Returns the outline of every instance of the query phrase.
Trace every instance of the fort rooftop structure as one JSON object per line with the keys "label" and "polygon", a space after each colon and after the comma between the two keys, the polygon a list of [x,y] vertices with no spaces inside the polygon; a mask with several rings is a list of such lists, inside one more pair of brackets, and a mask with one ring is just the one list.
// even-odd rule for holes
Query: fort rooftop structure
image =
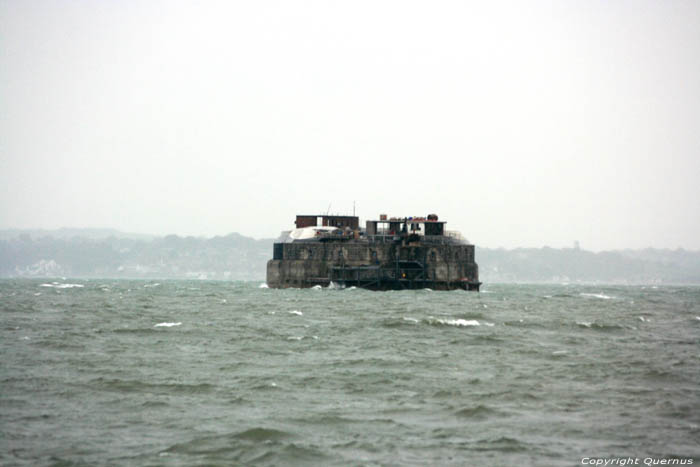
{"label": "fort rooftop structure", "polygon": [[478,278],[478,268],[474,256],[474,245],[470,244],[457,232],[450,232],[445,229],[446,222],[438,220],[438,215],[431,214],[426,217],[389,218],[382,214],[378,220],[368,220],[364,229],[359,227],[359,218],[355,216],[317,215],[298,215],[295,222],[296,228],[283,234],[273,248],[273,258],[267,263],[267,285],[273,288],[327,286],[333,283],[343,286],[353,286],[375,290],[429,289],[440,290],[464,289],[478,291],[481,284]]}

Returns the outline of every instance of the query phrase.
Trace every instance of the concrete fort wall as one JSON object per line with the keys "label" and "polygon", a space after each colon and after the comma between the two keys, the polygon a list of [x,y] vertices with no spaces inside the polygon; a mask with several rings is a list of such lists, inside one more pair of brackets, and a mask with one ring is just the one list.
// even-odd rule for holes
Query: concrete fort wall
{"label": "concrete fort wall", "polygon": [[449,283],[463,279],[478,281],[478,267],[474,260],[474,245],[431,244],[419,243],[403,246],[393,243],[337,242],[295,242],[274,245],[274,258],[267,263],[267,282],[270,287],[308,287],[326,282],[331,276],[331,269],[335,266],[355,267],[362,266],[381,266],[385,268],[393,268],[397,259],[402,262],[413,261],[426,265],[426,278],[433,281]]}

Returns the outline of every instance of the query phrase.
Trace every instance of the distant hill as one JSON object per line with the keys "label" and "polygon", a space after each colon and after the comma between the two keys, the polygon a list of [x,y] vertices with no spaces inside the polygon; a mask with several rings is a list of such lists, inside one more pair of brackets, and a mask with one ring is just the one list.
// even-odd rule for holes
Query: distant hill
{"label": "distant hill", "polygon": [[677,250],[654,249],[593,252],[572,248],[556,249],[545,247],[537,249],[520,248],[511,250],[477,248],[475,253],[480,270],[480,279],[485,282],[555,282],[656,283],[679,284],[700,284],[700,252]]}
{"label": "distant hill", "polygon": [[16,231],[16,236],[0,240],[0,277],[59,277],[140,278],[193,278],[247,280],[264,280],[266,262],[271,255],[273,240],[256,240],[236,233],[210,238],[180,237],[175,235],[160,237],[145,236],[141,238],[115,231],[89,229],[83,235],[81,231],[63,229],[55,235],[53,231]]}
{"label": "distant hill", "polygon": [[10,229],[0,230],[0,240],[8,240],[22,236],[28,236],[37,239],[37,238],[50,237],[57,239],[70,239],[75,237],[95,240],[113,237],[140,240],[150,240],[156,237],[148,234],[126,233],[115,229],[99,228],[61,228],[52,230],[40,229]]}
{"label": "distant hill", "polygon": [[[56,231],[34,230],[0,230],[0,277],[62,277],[127,278],[191,278],[233,280],[264,280],[266,263],[271,258],[273,239],[258,240],[235,233],[211,238],[182,237],[174,235],[162,237],[124,233],[109,229],[61,229]],[[700,284],[700,252],[655,249],[611,251],[598,253],[572,248],[559,249],[547,248],[490,249],[476,247],[476,258],[480,268],[480,278],[484,282],[576,282]]]}

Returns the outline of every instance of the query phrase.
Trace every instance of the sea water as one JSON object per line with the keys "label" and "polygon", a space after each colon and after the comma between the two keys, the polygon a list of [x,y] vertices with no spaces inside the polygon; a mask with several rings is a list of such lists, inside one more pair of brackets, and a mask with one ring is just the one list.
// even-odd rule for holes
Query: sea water
{"label": "sea water", "polygon": [[526,285],[486,284],[480,293],[430,291],[374,292],[351,288],[275,290],[250,282],[84,280],[2,280],[0,286],[0,465],[577,465],[596,459],[626,458],[700,462],[700,288],[662,286]]}

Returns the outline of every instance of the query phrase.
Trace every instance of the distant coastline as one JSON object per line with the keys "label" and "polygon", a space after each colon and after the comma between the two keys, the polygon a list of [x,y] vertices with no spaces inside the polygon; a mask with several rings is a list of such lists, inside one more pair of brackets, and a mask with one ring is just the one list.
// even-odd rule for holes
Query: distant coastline
{"label": "distant coastline", "polygon": [[[265,280],[265,264],[271,257],[273,239],[255,239],[236,233],[209,238],[169,235],[164,237],[124,233],[111,229],[80,229],[34,230],[10,229],[0,231],[0,277],[55,277],[242,280]],[[637,284],[700,284],[700,251],[655,249],[605,251],[596,253],[576,248],[533,248],[497,249],[476,247],[476,256],[482,282],[521,283],[559,283],[563,282]]]}

